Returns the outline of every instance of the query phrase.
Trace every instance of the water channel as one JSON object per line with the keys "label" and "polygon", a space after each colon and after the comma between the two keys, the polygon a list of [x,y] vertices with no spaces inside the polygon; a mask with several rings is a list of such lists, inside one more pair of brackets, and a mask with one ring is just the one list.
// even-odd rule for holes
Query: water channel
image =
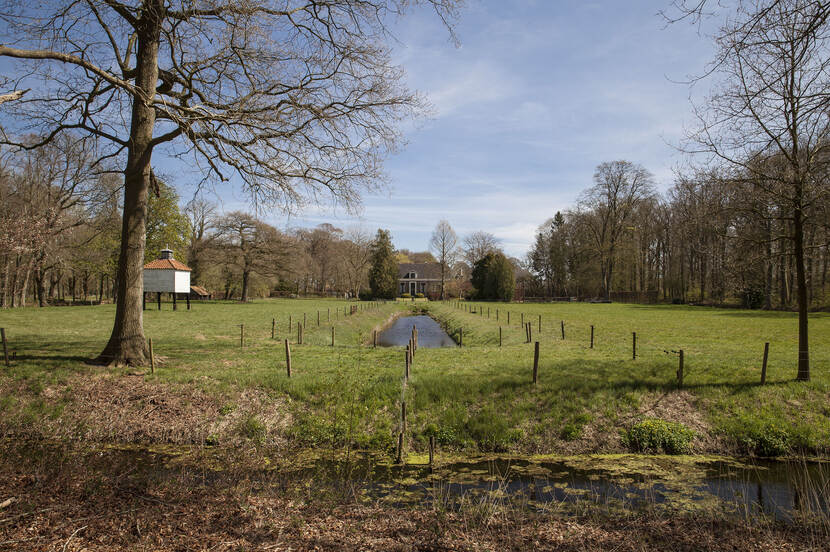
{"label": "water channel", "polygon": [[425,314],[398,318],[386,329],[381,332],[378,338],[378,344],[385,347],[406,346],[410,338],[412,327],[415,326],[418,332],[418,346],[426,348],[455,347],[456,343],[435,320]]}
{"label": "water channel", "polygon": [[357,455],[348,463],[319,459],[309,469],[317,481],[344,482],[360,490],[361,495],[369,501],[384,500],[397,504],[429,504],[439,501],[451,510],[465,500],[506,502],[537,510],[572,507],[587,502],[605,507],[632,510],[648,507],[661,507],[686,511],[715,509],[751,517],[762,515],[785,521],[792,520],[795,514],[830,516],[830,463],[814,462],[753,461],[749,463],[730,458],[623,455],[570,457],[536,461],[519,458],[497,457],[441,465],[433,470],[423,465],[397,466],[379,462],[370,455]]}

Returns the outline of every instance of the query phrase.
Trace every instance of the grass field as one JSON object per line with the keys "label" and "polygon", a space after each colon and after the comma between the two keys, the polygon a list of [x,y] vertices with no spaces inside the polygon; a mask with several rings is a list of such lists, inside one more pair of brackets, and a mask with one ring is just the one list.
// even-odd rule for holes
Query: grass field
{"label": "grass field", "polygon": [[[496,304],[388,303],[345,316],[350,303],[334,300],[265,300],[249,303],[195,303],[193,310],[146,310],[145,333],[153,339],[158,362],[154,375],[147,369],[110,369],[86,364],[106,343],[114,311],[112,306],[35,308],[1,311],[0,320],[16,358],[10,369],[0,368],[0,433],[58,439],[116,442],[231,445],[243,441],[299,447],[353,447],[393,451],[400,424],[400,403],[404,395],[408,406],[407,434],[411,450],[423,451],[431,434],[442,450],[461,452],[509,452],[525,454],[608,452],[627,450],[626,431],[645,417],[679,422],[694,431],[693,452],[827,455],[830,448],[830,317],[821,313],[810,315],[812,382],[795,383],[796,321],[794,314],[690,307],[607,304]],[[371,332],[413,308],[425,309],[454,335],[463,327],[463,348],[419,350],[403,395],[404,352],[401,348],[371,348]],[[521,315],[533,326],[532,340],[540,343],[539,383],[532,385],[533,344],[526,344]],[[763,346],[771,342],[766,386],[759,385]],[[685,352],[684,387],[675,383],[679,349]],[[292,344],[292,378],[286,376],[284,341],[287,336]],[[296,345],[296,323],[306,317],[305,344]],[[637,331],[638,357],[632,361],[632,334]],[[240,323],[245,325],[245,347],[239,347]],[[277,340],[271,340],[272,318],[277,322]],[[595,345],[589,349],[590,325],[594,325]],[[337,341],[331,346],[331,327]],[[289,315],[295,326],[288,332]]]}

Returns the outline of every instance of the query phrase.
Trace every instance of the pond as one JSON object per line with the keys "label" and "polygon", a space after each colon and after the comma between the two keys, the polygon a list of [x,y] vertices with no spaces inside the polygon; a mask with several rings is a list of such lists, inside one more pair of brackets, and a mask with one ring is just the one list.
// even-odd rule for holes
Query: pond
{"label": "pond", "polygon": [[406,346],[410,338],[412,327],[416,326],[418,333],[418,347],[427,348],[454,347],[456,343],[435,320],[426,315],[399,317],[392,325],[380,333],[378,337],[378,344],[385,347]]}
{"label": "pond", "polygon": [[[348,496],[369,503],[380,503],[397,506],[433,506],[457,511],[467,505],[503,504],[534,511],[585,512],[586,506],[617,512],[647,509],[690,512],[716,512],[748,519],[770,517],[784,522],[817,520],[826,525],[830,520],[830,461],[779,461],[706,456],[593,455],[537,458],[494,456],[453,459],[438,457],[434,469],[426,465],[426,458],[410,456],[408,465],[391,464],[389,456],[379,452],[308,450],[286,455],[283,450],[263,451],[266,467],[243,472],[247,479],[277,482],[281,488],[322,493],[347,489]],[[90,451],[83,461],[89,472],[130,473],[137,477],[142,473],[155,479],[182,478],[189,472],[205,484],[220,484],[226,474],[238,473],[237,460],[216,447],[112,445]],[[43,454],[45,450],[34,447],[32,454]]]}
{"label": "pond", "polygon": [[728,458],[624,455],[571,457],[536,461],[526,459],[498,457],[445,464],[432,470],[426,465],[397,466],[379,462],[370,455],[358,455],[347,462],[319,459],[305,470],[306,474],[314,473],[315,480],[345,483],[359,490],[358,494],[368,501],[386,501],[396,504],[431,504],[437,501],[449,509],[458,508],[462,503],[505,502],[536,510],[565,509],[588,503],[612,509],[631,510],[653,507],[691,511],[712,509],[749,517],[768,516],[784,521],[792,521],[794,514],[830,518],[830,463],[815,462],[754,461],[750,463]]}

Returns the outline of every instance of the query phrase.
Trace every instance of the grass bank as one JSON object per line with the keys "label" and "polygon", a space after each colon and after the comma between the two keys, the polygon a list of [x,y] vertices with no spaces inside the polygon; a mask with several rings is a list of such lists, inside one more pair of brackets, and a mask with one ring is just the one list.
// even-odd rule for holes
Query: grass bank
{"label": "grass bank", "polygon": [[[340,300],[282,300],[246,303],[194,303],[193,310],[146,310],[145,327],[159,360],[156,370],[108,369],[85,364],[106,342],[114,311],[112,306],[33,308],[0,312],[15,359],[10,369],[0,368],[0,431],[5,435],[150,444],[181,443],[235,446],[248,443],[296,447],[355,447],[392,452],[400,426],[400,401],[407,400],[407,438],[411,450],[424,451],[430,435],[442,450],[461,452],[559,453],[620,452],[641,445],[661,447],[631,430],[644,420],[664,420],[691,430],[688,451],[771,455],[797,453],[826,456],[830,450],[830,318],[824,313],[811,314],[812,382],[794,383],[797,336],[794,314],[690,307],[604,304],[497,304],[387,303],[349,315],[351,304]],[[403,349],[367,347],[372,330],[411,308],[426,309],[453,333],[462,327],[464,347],[418,351],[406,391],[402,396]],[[540,342],[539,382],[532,384],[533,343],[527,343],[521,317],[532,324],[532,342]],[[766,385],[759,384],[764,342],[771,342]],[[292,342],[292,378],[286,377],[284,338]],[[679,349],[684,350],[684,387],[675,382]],[[296,345],[296,325],[305,315],[304,345]],[[632,360],[632,332],[637,332],[637,360]],[[244,348],[239,345],[241,323],[245,328]],[[271,339],[272,319],[276,320],[276,339]],[[594,348],[590,348],[590,326],[594,327]]]}

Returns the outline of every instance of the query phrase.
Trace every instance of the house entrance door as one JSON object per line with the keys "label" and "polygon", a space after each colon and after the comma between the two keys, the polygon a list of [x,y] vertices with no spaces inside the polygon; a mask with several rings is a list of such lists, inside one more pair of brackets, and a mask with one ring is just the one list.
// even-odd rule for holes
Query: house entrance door
{"label": "house entrance door", "polygon": [[410,282],[410,295],[414,297],[416,293],[416,283],[414,282]]}

